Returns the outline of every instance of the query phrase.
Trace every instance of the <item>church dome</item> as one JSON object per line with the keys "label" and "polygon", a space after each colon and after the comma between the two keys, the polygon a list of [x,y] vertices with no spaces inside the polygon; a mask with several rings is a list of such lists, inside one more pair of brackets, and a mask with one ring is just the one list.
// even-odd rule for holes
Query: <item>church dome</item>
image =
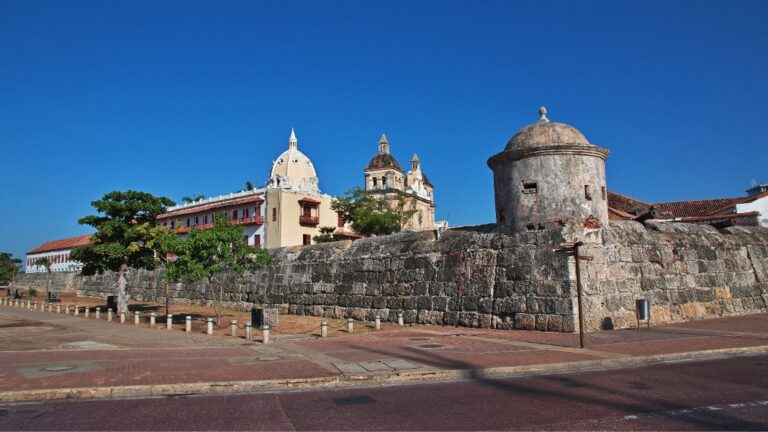
{"label": "church dome", "polygon": [[317,175],[313,164],[310,159],[297,149],[297,139],[294,131],[292,128],[289,140],[289,148],[277,157],[273,164],[266,187],[300,190],[319,192]]}
{"label": "church dome", "polygon": [[370,170],[393,169],[401,172],[405,172],[403,170],[397,161],[389,152],[389,145],[388,140],[385,134],[382,135],[379,142],[379,153],[373,157],[365,169]]}
{"label": "church dome", "polygon": [[511,138],[506,146],[506,150],[513,150],[554,145],[576,145],[593,146],[580,131],[573,127],[564,123],[550,122],[546,115],[546,108],[541,107],[539,121],[522,129]]}

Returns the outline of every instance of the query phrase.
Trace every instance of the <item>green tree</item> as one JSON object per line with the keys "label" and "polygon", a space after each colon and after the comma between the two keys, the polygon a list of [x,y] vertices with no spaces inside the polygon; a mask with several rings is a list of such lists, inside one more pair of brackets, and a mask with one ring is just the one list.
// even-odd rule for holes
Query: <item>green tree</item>
{"label": "green tree", "polygon": [[395,206],[391,205],[388,199],[378,197],[360,188],[356,188],[346,192],[345,197],[334,199],[331,205],[332,209],[341,215],[346,221],[350,222],[353,230],[363,236],[380,235],[387,235],[400,231],[405,224],[416,211],[412,209],[406,210],[407,201],[405,195],[396,191]]}
{"label": "green tree", "polygon": [[205,198],[203,195],[199,195],[186,196],[182,197],[182,202],[188,204],[201,200]]}
{"label": "green tree", "polygon": [[177,283],[180,279],[180,275],[179,270],[173,264],[180,250],[182,241],[177,234],[173,233],[168,227],[156,225],[152,223],[145,223],[136,227],[137,231],[145,238],[144,242],[140,244],[135,244],[131,247],[134,249],[143,247],[153,252],[156,260],[155,267],[165,267],[166,271],[163,275],[165,306],[165,313],[169,315],[171,285]]}
{"label": "green tree", "polygon": [[320,234],[313,237],[314,243],[322,243],[336,241],[333,235],[335,231],[336,227],[321,227],[319,230]]}
{"label": "green tree", "polygon": [[130,190],[124,192],[114,191],[91,203],[99,214],[81,218],[78,223],[95,227],[96,231],[92,236],[90,244],[78,247],[72,251],[71,258],[83,264],[82,273],[88,275],[110,271],[117,272],[118,313],[127,311],[126,274],[129,268],[137,268],[153,269],[159,264],[155,256],[156,252],[153,248],[152,237],[146,233],[147,225],[153,225],[158,215],[164,212],[168,206],[174,205],[173,201],[165,197],[156,197],[148,193]]}
{"label": "green tree", "polygon": [[245,189],[246,191],[250,191],[254,190],[254,186],[252,182],[250,181],[246,181],[245,184]]}
{"label": "green tree", "polygon": [[0,252],[0,284],[5,285],[12,281],[17,273],[20,272],[20,265],[22,260],[18,258],[14,258],[12,254],[7,252]]}
{"label": "green tree", "polygon": [[216,289],[213,305],[217,318],[217,322],[221,322],[221,309],[223,301],[224,285],[222,280],[217,280],[217,276],[223,276],[224,272],[233,271],[240,274],[259,265],[270,263],[269,254],[264,250],[251,247],[243,243],[243,226],[232,224],[226,217],[220,216],[215,219],[213,227],[208,229],[190,231],[188,240],[181,242],[177,259],[169,263],[169,269],[173,274],[182,277],[186,283],[193,283],[202,280],[207,280],[211,288]]}
{"label": "green tree", "polygon": [[49,297],[50,287],[52,283],[52,277],[51,275],[52,271],[51,267],[52,263],[51,262],[50,257],[44,256],[46,257],[39,257],[35,259],[33,264],[37,266],[41,266],[45,268],[48,275],[46,282],[45,297],[46,301],[49,301]]}

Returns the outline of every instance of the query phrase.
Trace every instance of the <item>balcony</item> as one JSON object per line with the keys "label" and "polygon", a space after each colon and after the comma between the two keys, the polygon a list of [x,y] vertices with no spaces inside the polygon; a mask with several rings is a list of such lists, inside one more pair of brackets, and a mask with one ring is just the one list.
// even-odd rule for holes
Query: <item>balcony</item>
{"label": "balcony", "polygon": [[246,218],[242,218],[233,220],[232,221],[233,224],[242,225],[260,225],[264,224],[264,217],[260,215],[257,216],[250,217]]}
{"label": "balcony", "polygon": [[299,222],[302,225],[311,225],[315,226],[319,224],[319,217],[317,216],[304,215],[300,215]]}

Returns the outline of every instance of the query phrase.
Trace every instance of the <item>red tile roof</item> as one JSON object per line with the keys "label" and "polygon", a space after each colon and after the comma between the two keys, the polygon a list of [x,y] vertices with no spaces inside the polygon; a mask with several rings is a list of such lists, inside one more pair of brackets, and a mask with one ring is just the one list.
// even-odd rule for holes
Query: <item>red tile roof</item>
{"label": "red tile roof", "polygon": [[719,214],[706,216],[702,216],[682,217],[678,219],[683,222],[707,222],[724,220],[742,218],[753,218],[758,217],[760,213],[756,211],[751,212],[723,214]]}
{"label": "red tile roof", "polygon": [[637,216],[608,206],[608,216],[609,220],[634,220]]}
{"label": "red tile roof", "polygon": [[654,204],[655,207],[664,213],[668,213],[673,217],[683,217],[706,216],[710,215],[721,209],[732,207],[741,202],[742,198],[723,198],[721,199],[684,201],[661,203]]}
{"label": "red tile roof", "polygon": [[91,235],[85,235],[81,236],[51,241],[46,242],[28,252],[27,254],[32,254],[53,251],[69,249],[79,246],[85,245],[90,243]]}
{"label": "red tile roof", "polygon": [[648,212],[652,204],[610,191],[608,191],[608,207],[632,215],[640,215]]}
{"label": "red tile roof", "polygon": [[158,215],[157,219],[163,219],[201,213],[217,209],[255,203],[265,201],[261,195],[254,195],[246,197],[231,199],[227,199],[219,201],[186,207],[168,212]]}

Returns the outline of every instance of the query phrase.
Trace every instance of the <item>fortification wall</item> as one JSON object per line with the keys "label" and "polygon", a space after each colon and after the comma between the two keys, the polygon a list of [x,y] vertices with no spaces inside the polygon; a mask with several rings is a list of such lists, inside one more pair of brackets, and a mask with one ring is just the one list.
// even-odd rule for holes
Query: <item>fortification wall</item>
{"label": "fortification wall", "polygon": [[[404,233],[384,237],[271,250],[273,263],[245,276],[219,275],[212,288],[207,282],[174,285],[172,295],[174,303],[207,304],[216,298],[216,287],[223,287],[225,303],[245,310],[253,304],[277,304],[287,313],[372,320],[375,315],[394,322],[397,312],[403,311],[405,323],[426,323],[480,327],[512,328],[570,332],[577,330],[575,260],[552,252],[553,247],[579,234],[568,229],[539,231],[510,236],[497,234],[492,226],[447,230],[437,241],[434,232]],[[766,311],[768,283],[768,230],[731,227],[720,232],[708,226],[676,224],[644,226],[635,222],[613,222],[600,243],[584,245],[581,253],[593,257],[592,261],[581,261],[585,298],[586,326],[588,330],[634,326],[634,300],[647,297],[651,302],[653,323]],[[144,302],[163,299],[162,271],[132,271],[127,275],[130,298]],[[115,275],[78,276],[72,284],[79,294],[102,297],[113,292]],[[31,274],[21,277],[16,284],[32,283],[39,275]]]}

